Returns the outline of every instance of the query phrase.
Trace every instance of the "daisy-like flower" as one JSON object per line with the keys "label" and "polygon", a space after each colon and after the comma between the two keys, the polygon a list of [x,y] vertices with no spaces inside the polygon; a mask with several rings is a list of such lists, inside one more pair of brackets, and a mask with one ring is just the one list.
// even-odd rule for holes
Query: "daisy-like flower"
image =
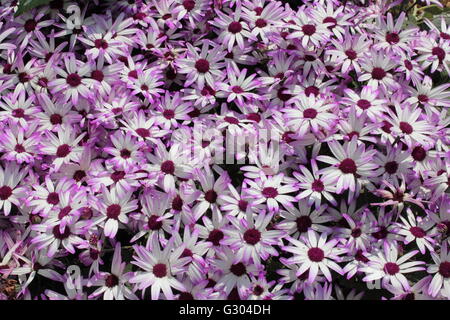
{"label": "daisy-like flower", "polygon": [[172,95],[167,90],[165,96],[159,100],[158,106],[156,111],[159,121],[164,129],[168,130],[172,128],[177,128],[179,125],[178,121],[191,120],[189,113],[194,109],[189,104],[182,101],[182,98],[178,92],[177,92]]}
{"label": "daisy-like flower", "polygon": [[333,24],[331,21],[326,23],[320,23],[311,17],[304,11],[300,9],[297,11],[296,15],[292,17],[293,23],[286,24],[286,27],[295,30],[287,36],[287,39],[299,39],[303,47],[306,48],[311,45],[318,47],[326,40],[329,33],[328,26],[332,26]]}
{"label": "daisy-like flower", "polygon": [[422,68],[426,69],[431,66],[430,72],[433,73],[439,68],[443,67],[448,74],[450,74],[450,43],[446,40],[441,40],[438,42],[433,39],[425,38],[427,39],[422,39],[422,44],[416,49],[422,54],[417,59],[417,61],[422,63]]}
{"label": "daisy-like flower", "polygon": [[345,252],[345,250],[337,248],[338,239],[332,239],[327,241],[328,233],[323,233],[319,234],[311,228],[307,233],[307,237],[301,236],[299,240],[289,237],[286,239],[293,245],[281,247],[284,251],[292,253],[293,257],[286,259],[282,259],[289,264],[297,263],[301,265],[298,271],[299,275],[307,271],[309,272],[308,277],[308,281],[311,285],[315,281],[320,270],[328,281],[332,281],[331,269],[342,275],[344,270],[335,262],[340,262],[340,255]]}
{"label": "daisy-like flower", "polygon": [[117,35],[113,38],[114,34],[110,31],[106,32],[101,25],[96,24],[93,26],[93,30],[88,31],[84,36],[79,37],[79,40],[89,47],[86,51],[86,55],[92,60],[100,59],[100,61],[105,60],[110,64],[112,64],[114,59],[119,56],[124,54],[123,49],[124,45],[121,41],[117,39]]}
{"label": "daisy-like flower", "polygon": [[376,38],[379,42],[374,45],[374,48],[379,49],[387,49],[395,53],[400,54],[406,51],[410,51],[410,47],[409,44],[414,34],[418,32],[418,28],[410,28],[405,30],[403,26],[406,16],[406,12],[403,12],[399,15],[395,24],[391,13],[389,12],[385,20],[383,16],[379,16],[378,21],[378,30],[376,33]]}
{"label": "daisy-like flower", "polygon": [[286,183],[284,181],[284,174],[282,173],[272,176],[267,176],[261,173],[259,178],[255,181],[248,179],[245,180],[249,187],[246,191],[246,194],[255,199],[254,204],[266,203],[267,207],[270,211],[278,212],[280,210],[279,203],[280,203],[286,208],[291,207],[296,198],[286,194],[296,191],[297,189],[292,182]]}
{"label": "daisy-like flower", "polygon": [[331,151],[336,158],[321,155],[317,157],[318,161],[324,162],[333,165],[318,171],[323,174],[323,178],[325,182],[333,181],[336,182],[336,189],[337,193],[342,193],[343,191],[348,189],[353,192],[358,192],[361,182],[358,177],[372,177],[378,175],[378,165],[373,162],[372,160],[377,150],[365,150],[365,144],[358,144],[356,137],[354,137],[350,142],[346,141],[343,146],[339,142],[335,141],[328,142],[328,145]]}
{"label": "daisy-like flower", "polygon": [[434,297],[438,296],[439,292],[448,297],[450,296],[450,253],[448,250],[448,242],[444,241],[442,244],[441,249],[439,254],[435,252],[430,252],[434,263],[427,268],[427,272],[434,275],[428,288],[428,294]]}
{"label": "daisy-like flower", "polygon": [[141,146],[140,144],[135,142],[130,131],[125,134],[120,131],[116,131],[115,134],[111,135],[110,138],[113,147],[106,147],[102,150],[114,156],[110,162],[116,165],[120,168],[124,168],[137,163],[142,159],[142,152],[139,150]]}
{"label": "daisy-like flower", "polygon": [[21,199],[26,195],[26,190],[25,186],[18,186],[20,182],[24,179],[28,172],[27,168],[21,168],[17,163],[13,162],[7,162],[4,166],[0,166],[0,209],[2,209],[3,214],[7,216],[11,213],[11,204],[13,204],[19,207]]}
{"label": "daisy-like flower", "polygon": [[398,176],[402,175],[406,175],[409,171],[412,165],[410,158],[410,154],[404,151],[398,147],[387,145],[386,155],[380,152],[375,155],[374,162],[378,164],[382,168],[384,168],[384,172],[382,178],[386,178],[392,175]]}
{"label": "daisy-like flower", "polygon": [[95,203],[98,208],[95,208],[103,214],[95,219],[94,224],[102,224],[103,226],[105,237],[114,238],[119,230],[119,222],[126,224],[129,220],[127,214],[137,209],[137,200],[131,198],[133,193],[129,192],[125,192],[123,189],[116,188],[109,190],[104,186],[102,186],[102,202]]}
{"label": "daisy-like flower", "polygon": [[33,186],[34,191],[30,192],[32,198],[29,203],[32,208],[33,206],[33,213],[38,213],[44,217],[47,217],[50,212],[58,207],[60,203],[60,198],[62,198],[63,194],[67,194],[71,192],[70,188],[73,188],[73,182],[67,179],[63,179],[55,183],[49,178],[51,177],[46,177],[44,185],[39,185],[37,184]]}
{"label": "daisy-like flower", "polygon": [[215,88],[215,81],[221,80],[224,76],[221,70],[224,66],[224,62],[222,62],[225,55],[220,46],[215,45],[209,41],[203,41],[200,55],[193,46],[187,43],[187,57],[183,59],[179,59],[177,63],[179,66],[179,72],[183,74],[187,74],[187,78],[185,84],[185,88],[196,82],[199,88],[203,89],[206,82],[211,88]]}
{"label": "daisy-like flower", "polygon": [[229,11],[225,13],[221,11],[216,11],[217,16],[211,24],[218,29],[214,30],[218,35],[217,40],[221,42],[223,46],[227,48],[229,53],[232,51],[235,44],[235,42],[242,51],[245,47],[244,40],[249,39],[255,41],[257,38],[250,31],[249,27],[247,23],[241,20],[242,8],[240,3],[233,11]]}
{"label": "daisy-like flower", "polygon": [[277,224],[275,228],[287,231],[289,235],[293,236],[294,238],[298,238],[306,233],[310,229],[320,232],[324,232],[331,233],[332,229],[324,225],[328,222],[333,220],[333,217],[324,212],[327,207],[328,206],[324,205],[311,211],[311,209],[306,200],[300,200],[298,203],[298,209],[294,207],[289,207],[285,210],[280,210],[280,215],[284,220]]}
{"label": "daisy-like flower", "polygon": [[218,195],[223,201],[224,204],[219,208],[223,211],[228,215],[236,217],[239,219],[243,219],[248,211],[254,212],[261,208],[261,207],[252,203],[252,199],[245,195],[244,191],[246,188],[245,182],[242,186],[240,194],[230,182],[228,186],[230,194],[222,195]]}
{"label": "daisy-like flower", "polygon": [[421,200],[416,198],[411,194],[406,192],[406,180],[403,175],[401,178],[401,184],[398,178],[394,178],[391,183],[386,180],[382,180],[382,184],[388,187],[391,190],[378,189],[374,191],[375,194],[387,200],[382,203],[372,203],[372,205],[378,205],[383,207],[391,205],[397,208],[398,212],[402,211],[406,202],[411,202],[424,209],[424,206]]}
{"label": "daisy-like flower", "polygon": [[84,63],[76,59],[74,54],[67,54],[64,58],[65,70],[57,66],[55,66],[56,73],[61,77],[48,83],[49,88],[50,87],[53,94],[64,93],[65,100],[71,99],[71,102],[75,105],[77,104],[80,96],[89,99],[92,95],[88,88],[94,80],[88,79],[87,76],[91,71],[91,67],[89,63]]}
{"label": "daisy-like flower", "polygon": [[358,81],[368,81],[368,85],[376,89],[380,86],[385,89],[390,88],[394,88],[398,87],[398,83],[396,83],[391,72],[391,70],[397,67],[397,63],[390,57],[392,56],[386,54],[382,51],[375,51],[371,50],[370,56],[367,52],[363,59],[361,59],[361,65],[364,72],[358,77]]}
{"label": "daisy-like flower", "polygon": [[155,101],[155,98],[159,97],[164,90],[158,87],[164,84],[161,77],[162,70],[158,67],[154,67],[144,71],[143,73],[137,75],[136,81],[135,79],[129,87],[133,90],[131,93],[135,95],[140,93],[141,94],[152,103]]}
{"label": "daisy-like flower", "polygon": [[254,4],[250,1],[244,5],[249,7],[242,7],[244,20],[245,19],[249,21],[249,26],[251,29],[251,33],[255,36],[259,36],[265,44],[269,44],[269,39],[273,32],[274,32],[281,26],[281,22],[287,15],[282,6],[280,2],[270,2],[266,3],[263,7],[258,6],[258,3]]}
{"label": "daisy-like flower", "polygon": [[217,180],[215,180],[214,175],[209,166],[205,166],[203,170],[198,169],[194,169],[193,174],[194,176],[200,183],[203,193],[197,201],[197,204],[193,208],[193,214],[197,220],[209,209],[219,208],[222,201],[219,195],[223,195],[227,194],[228,186],[229,181],[230,183],[230,178],[226,172],[223,172]]}
{"label": "daisy-like flower", "polygon": [[450,91],[446,89],[450,88],[450,84],[445,84],[434,86],[430,77],[425,76],[423,82],[419,84],[415,87],[408,87],[408,91],[410,96],[405,102],[408,102],[416,106],[420,104],[426,106],[424,107],[431,111],[435,110],[434,106],[439,106],[450,107]]}
{"label": "daisy-like flower", "polygon": [[38,100],[44,112],[40,112],[36,115],[38,119],[40,119],[39,125],[42,130],[48,130],[55,131],[63,125],[66,129],[75,123],[79,123],[81,120],[81,115],[78,113],[72,110],[72,103],[61,100],[51,100],[47,94],[38,94]]}
{"label": "daisy-like flower", "polygon": [[137,296],[125,285],[132,276],[132,272],[123,273],[126,266],[126,262],[122,262],[121,247],[120,242],[117,242],[114,249],[114,253],[111,265],[111,273],[103,272],[95,275],[93,279],[89,281],[88,286],[100,286],[93,293],[89,295],[89,299],[96,298],[102,295],[105,300],[137,300]]}
{"label": "daisy-like flower", "polygon": [[26,92],[17,88],[13,93],[6,95],[2,96],[2,102],[0,99],[0,108],[4,110],[0,112],[0,119],[4,121],[5,120],[9,120],[15,125],[19,125],[23,127],[23,128],[27,128],[31,119],[37,114],[38,114],[39,110],[34,103],[35,96],[26,97]]}
{"label": "daisy-like flower", "polygon": [[230,84],[224,82],[218,83],[217,87],[220,91],[216,94],[219,98],[223,98],[227,97],[227,102],[229,103],[236,100],[238,105],[244,105],[244,102],[249,100],[256,99],[260,99],[259,95],[255,93],[249,92],[262,85],[258,79],[255,80],[256,74],[251,75],[246,78],[247,74],[247,69],[239,70],[239,69],[227,67],[227,76]]}
{"label": "daisy-like flower", "polygon": [[23,127],[14,126],[10,126],[4,129],[6,130],[0,135],[0,150],[5,153],[1,158],[10,161],[15,161],[20,164],[25,163],[31,163],[35,161],[35,155],[38,150],[38,145],[41,137],[35,133],[37,125],[35,121],[26,131]]}
{"label": "daisy-like flower", "polygon": [[361,72],[361,67],[360,62],[363,55],[370,46],[370,41],[363,35],[357,35],[354,37],[345,37],[343,42],[335,40],[331,40],[335,49],[332,48],[324,53],[327,55],[331,55],[337,58],[341,66],[341,72],[346,73],[354,69],[357,73]]}
{"label": "daisy-like flower", "polygon": [[407,220],[402,216],[399,217],[403,224],[398,224],[400,229],[396,232],[405,237],[404,242],[408,244],[414,241],[417,245],[421,254],[425,254],[427,250],[431,252],[435,250],[433,246],[435,242],[433,238],[433,234],[429,233],[434,226],[434,221],[429,217],[421,218],[423,217],[415,217],[411,209],[409,207],[406,211],[407,215]]}
{"label": "daisy-like flower", "polygon": [[71,130],[66,127],[61,126],[57,131],[57,136],[54,134],[48,131],[45,134],[46,139],[42,140],[40,150],[46,154],[51,155],[55,157],[53,161],[53,170],[58,171],[63,164],[67,164],[72,161],[77,161],[79,157],[83,151],[83,147],[78,146],[79,142],[84,138],[85,132],[77,136],[75,132]]}
{"label": "daisy-like flower", "polygon": [[66,225],[64,229],[61,232],[60,223],[61,222],[53,220],[47,220],[40,224],[34,224],[31,229],[40,233],[30,241],[35,245],[38,250],[47,249],[47,256],[51,258],[55,256],[61,246],[71,254],[75,254],[75,248],[85,244],[86,240],[80,237],[85,231],[90,222],[82,221],[76,221],[79,219],[75,219],[71,223]]}
{"label": "daisy-like flower", "polygon": [[135,285],[136,289],[141,290],[143,297],[147,288],[151,286],[151,300],[158,300],[162,289],[162,291],[166,299],[171,300],[174,298],[172,288],[185,293],[186,289],[182,283],[175,277],[185,271],[185,265],[190,261],[190,257],[181,257],[185,248],[183,244],[174,249],[174,238],[170,239],[162,251],[160,244],[155,236],[150,246],[144,247],[139,245],[133,246],[134,252],[132,263],[144,271],[137,271],[133,277],[128,281]]}
{"label": "daisy-like flower", "polygon": [[313,95],[305,96],[307,95],[301,95],[296,98],[293,108],[286,108],[284,112],[288,127],[291,126],[296,130],[298,130],[298,134],[302,136],[311,131],[316,134],[321,129],[330,130],[337,119],[337,116],[330,111],[336,106],[323,99],[317,98]]}
{"label": "daisy-like flower", "polygon": [[240,261],[235,257],[235,252],[228,247],[224,247],[223,251],[217,253],[217,259],[211,262],[221,277],[216,282],[215,288],[218,290],[223,290],[227,296],[235,289],[237,289],[238,294],[241,298],[245,297],[246,290],[250,285],[250,276],[252,275],[256,276],[260,271],[256,265],[252,263],[248,263]]}
{"label": "daisy-like flower", "polygon": [[366,267],[361,268],[361,271],[367,275],[363,278],[363,281],[371,281],[380,279],[383,286],[390,284],[395,287],[399,288],[408,286],[408,281],[404,274],[424,270],[426,269],[420,265],[426,264],[422,261],[413,261],[407,262],[419,252],[417,250],[413,250],[399,257],[398,250],[396,246],[385,243],[381,249],[373,255],[370,256]]}
{"label": "daisy-like flower", "polygon": [[247,262],[251,261],[257,265],[261,265],[261,259],[266,260],[271,256],[278,256],[278,253],[272,245],[280,245],[280,238],[284,235],[284,231],[280,230],[267,230],[267,227],[273,217],[273,213],[269,213],[259,212],[255,220],[254,214],[248,211],[244,219],[239,219],[229,215],[228,220],[233,224],[234,228],[232,229],[225,230],[225,239],[223,240],[223,244],[228,245],[235,251],[236,259],[240,261]]}
{"label": "daisy-like flower", "polygon": [[420,120],[421,110],[416,107],[411,107],[407,105],[402,108],[399,104],[395,104],[395,112],[388,110],[389,116],[387,119],[393,126],[392,131],[394,135],[401,137],[406,144],[410,147],[415,143],[419,143],[422,145],[429,145],[433,143],[433,139],[428,135],[432,135],[434,131],[432,125],[425,120]]}
{"label": "daisy-like flower", "polygon": [[[145,235],[149,234],[151,237],[154,233],[158,235],[158,239],[163,243],[166,241],[165,237],[165,233],[170,234],[174,231],[172,218],[173,214],[168,211],[170,205],[169,201],[170,199],[168,195],[155,191],[150,191],[143,195],[140,200],[140,211],[131,214],[133,219],[139,222],[140,226],[139,227],[140,231],[136,233],[130,241],[133,242]],[[152,238],[149,236],[148,240]]]}
{"label": "daisy-like flower", "polygon": [[358,117],[365,113],[372,121],[376,121],[386,110],[385,105],[388,102],[384,99],[379,99],[379,90],[375,89],[370,86],[364,86],[359,94],[355,92],[351,89],[345,89],[345,95],[347,96],[342,99],[342,103],[349,106],[354,106]]}

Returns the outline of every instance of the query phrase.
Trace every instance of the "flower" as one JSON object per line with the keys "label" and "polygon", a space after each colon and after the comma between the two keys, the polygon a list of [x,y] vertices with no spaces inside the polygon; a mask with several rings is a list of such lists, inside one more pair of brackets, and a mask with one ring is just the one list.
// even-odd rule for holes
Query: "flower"
{"label": "flower", "polygon": [[128,281],[135,285],[137,289],[142,290],[142,297],[147,288],[151,286],[151,296],[152,300],[157,300],[162,290],[166,299],[173,299],[173,292],[171,288],[181,291],[186,291],[186,289],[180,281],[175,277],[179,274],[184,271],[184,265],[190,261],[189,257],[180,258],[184,250],[184,245],[174,248],[174,238],[171,238],[163,250],[161,250],[158,240],[154,237],[150,247],[145,247],[137,245],[133,246],[134,252],[132,263],[144,271],[137,271],[133,277]]}
{"label": "flower", "polygon": [[331,281],[332,277],[330,272],[330,268],[339,274],[343,275],[343,270],[335,261],[339,261],[339,255],[345,252],[344,250],[337,248],[336,245],[338,241],[337,239],[332,239],[327,242],[328,233],[323,233],[319,234],[311,228],[307,233],[307,237],[301,236],[299,240],[289,237],[287,239],[293,246],[284,246],[282,250],[292,253],[293,257],[286,259],[282,259],[287,263],[297,263],[301,265],[298,274],[302,274],[307,271],[309,272],[308,277],[308,281],[310,284],[314,282],[320,270],[328,281]]}

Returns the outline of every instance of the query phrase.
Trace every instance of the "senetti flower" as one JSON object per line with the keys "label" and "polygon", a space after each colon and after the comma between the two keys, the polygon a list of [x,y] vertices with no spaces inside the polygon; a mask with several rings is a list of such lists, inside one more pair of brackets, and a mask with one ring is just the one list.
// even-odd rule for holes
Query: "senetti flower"
{"label": "senetti flower", "polygon": [[267,300],[450,299],[450,263],[448,251],[450,235],[449,167],[450,146],[450,30],[442,0],[409,1],[367,0],[129,0],[43,1],[35,8],[21,12],[26,0],[1,0],[0,5],[0,275],[0,300]]}

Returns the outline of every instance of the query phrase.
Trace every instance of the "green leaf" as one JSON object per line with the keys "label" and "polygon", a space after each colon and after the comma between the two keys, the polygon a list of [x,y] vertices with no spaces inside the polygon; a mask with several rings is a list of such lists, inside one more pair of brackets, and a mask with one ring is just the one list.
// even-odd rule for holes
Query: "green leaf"
{"label": "green leaf", "polygon": [[20,0],[18,4],[18,9],[14,16],[16,16],[20,15],[38,6],[47,4],[52,0]]}

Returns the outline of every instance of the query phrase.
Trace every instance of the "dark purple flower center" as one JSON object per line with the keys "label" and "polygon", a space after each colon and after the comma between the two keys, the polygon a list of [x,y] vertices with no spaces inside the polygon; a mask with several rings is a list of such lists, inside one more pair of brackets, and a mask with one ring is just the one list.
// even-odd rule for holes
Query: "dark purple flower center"
{"label": "dark purple flower center", "polygon": [[231,88],[232,92],[233,92],[237,94],[243,93],[245,91],[239,86],[234,86]]}
{"label": "dark purple flower center", "polygon": [[242,31],[242,26],[240,22],[234,21],[230,23],[228,27],[228,31],[234,34],[236,34]]}
{"label": "dark purple flower center", "polygon": [[55,113],[50,116],[50,121],[52,125],[62,124],[62,116],[60,115]]}
{"label": "dark purple flower center", "polygon": [[332,29],[337,25],[337,20],[333,17],[327,17],[323,19],[323,23],[331,23],[331,25],[327,27],[327,28],[331,30]]}
{"label": "dark purple flower center", "polygon": [[54,226],[52,231],[55,238],[61,240],[63,240],[67,238],[71,235],[71,232],[69,228],[67,227],[65,227],[63,232],[61,233],[59,224],[58,226],[57,224],[56,226]]}
{"label": "dark purple flower center", "polygon": [[355,257],[356,260],[362,262],[366,263],[369,262],[369,259],[364,256],[362,251],[363,250],[359,249],[356,254]]}
{"label": "dark purple flower center", "polygon": [[115,183],[116,183],[125,177],[125,172],[123,171],[114,171],[110,176],[110,177],[114,182]]}
{"label": "dark purple flower center", "polygon": [[173,175],[175,170],[175,166],[173,161],[169,160],[162,162],[161,167],[161,171],[166,174],[170,174]]}
{"label": "dark purple flower center", "polygon": [[305,35],[309,36],[313,35],[316,31],[316,27],[314,25],[308,24],[306,24],[302,26],[302,31]]}
{"label": "dark purple flower center", "polygon": [[148,220],[148,222],[147,224],[149,229],[155,231],[161,229],[163,224],[162,221],[158,221],[158,220],[160,217],[156,215],[151,215]]}
{"label": "dark purple flower center", "polygon": [[343,173],[348,174],[355,174],[357,170],[356,164],[353,159],[347,158],[346,158],[339,164],[339,168]]}
{"label": "dark purple flower center", "polygon": [[26,32],[30,32],[34,31],[37,25],[37,23],[34,19],[30,19],[26,21],[24,25],[24,28]]}
{"label": "dark purple flower center", "polygon": [[81,78],[78,74],[74,73],[72,73],[68,75],[66,79],[67,84],[68,84],[73,87],[76,87],[81,84]]}
{"label": "dark purple flower center", "polygon": [[125,159],[126,159],[130,158],[131,154],[131,152],[127,149],[122,149],[120,152],[120,156]]}
{"label": "dark purple flower center", "polygon": [[162,263],[158,263],[153,266],[153,273],[156,277],[161,278],[165,277],[167,274],[167,267],[166,265]]}
{"label": "dark purple flower center", "polygon": [[256,294],[254,295],[259,296],[263,294],[264,292],[264,287],[263,289],[260,285],[256,285],[253,289],[253,294]]}
{"label": "dark purple flower center", "polygon": [[209,202],[210,203],[215,203],[217,199],[218,195],[217,194],[214,190],[210,190],[205,193],[205,200]]}
{"label": "dark purple flower center", "polygon": [[411,134],[413,132],[413,128],[409,123],[405,122],[400,122],[399,127],[402,132],[406,134]]}
{"label": "dark purple flower center", "polygon": [[387,133],[391,133],[391,129],[393,126],[392,124],[385,120],[383,120],[382,124],[383,122],[382,130]]}
{"label": "dark purple flower center", "polygon": [[351,231],[351,235],[353,238],[357,238],[361,236],[362,232],[360,228],[355,228]]}
{"label": "dark purple flower center", "polygon": [[412,154],[413,159],[417,161],[423,161],[426,157],[426,151],[423,147],[419,146],[416,146],[412,151],[411,156]]}
{"label": "dark purple flower center", "polygon": [[172,209],[176,211],[182,211],[183,201],[179,195],[178,195],[173,199],[172,204]]}
{"label": "dark purple flower center", "polygon": [[174,118],[175,114],[175,112],[171,109],[167,109],[163,111],[163,114],[164,118],[168,119],[169,120]]}
{"label": "dark purple flower center", "polygon": [[308,216],[301,216],[296,219],[297,230],[301,233],[307,232],[308,230],[312,225],[312,221],[310,217]]}
{"label": "dark purple flower center", "polygon": [[394,32],[390,33],[387,33],[385,39],[386,37],[386,41],[390,44],[397,44],[400,40],[400,38],[398,34]]}
{"label": "dark purple flower center", "polygon": [[426,236],[426,232],[421,227],[413,226],[415,227],[411,227],[409,230],[414,237],[418,238],[422,238]]}
{"label": "dark purple flower center", "polygon": [[5,185],[5,186],[0,187],[0,199],[3,200],[7,200],[12,194],[12,188],[9,188],[11,187]]}
{"label": "dark purple flower center", "polygon": [[388,236],[388,231],[385,226],[381,226],[377,232],[372,233],[372,235],[375,239],[379,240],[384,239]]}
{"label": "dark purple flower center", "polygon": [[107,208],[106,214],[109,219],[112,219],[117,220],[121,212],[121,206],[117,204],[111,204],[113,205],[109,205]]}
{"label": "dark purple flower center", "polygon": [[56,152],[56,156],[60,158],[66,157],[71,151],[70,145],[64,144],[58,147]]}
{"label": "dark purple flower center", "polygon": [[195,67],[199,73],[205,73],[209,71],[210,70],[210,66],[208,60],[204,59],[200,59],[195,62]]}
{"label": "dark purple flower center", "polygon": [[31,78],[32,77],[25,72],[20,72],[18,75],[19,80],[21,83],[25,83],[29,81]]}
{"label": "dark purple flower center", "polygon": [[18,153],[22,153],[26,151],[23,145],[21,144],[16,144],[15,148],[13,149]]}
{"label": "dark purple flower center", "polygon": [[324,251],[321,249],[316,247],[314,248],[310,248],[307,253],[310,260],[314,262],[321,262],[324,258]]}
{"label": "dark purple flower center", "polygon": [[446,54],[444,50],[442,48],[438,47],[434,47],[432,50],[432,54],[436,56],[439,60],[441,63],[445,58]]}
{"label": "dark purple flower center", "polygon": [[365,110],[371,107],[371,103],[367,100],[364,99],[360,99],[359,101],[358,99],[357,106],[360,108],[364,110]]}
{"label": "dark purple flower center", "polygon": [[377,67],[373,68],[373,69],[371,74],[373,79],[377,80],[381,80],[386,76],[386,72],[381,68]]}
{"label": "dark purple flower center", "polygon": [[256,20],[255,23],[256,27],[261,28],[265,28],[263,27],[267,26],[267,21],[263,19],[260,18]]}
{"label": "dark purple flower center", "polygon": [[423,94],[419,94],[417,98],[418,98],[419,102],[424,103],[428,102],[429,100],[428,96]]}
{"label": "dark purple flower center", "polygon": [[353,49],[349,49],[344,52],[349,59],[351,60],[355,60],[357,58],[357,54]]}
{"label": "dark purple flower center", "polygon": [[385,171],[390,174],[393,174],[397,172],[398,168],[398,163],[395,161],[389,161],[391,162],[387,162],[384,167],[385,167]]}
{"label": "dark purple flower center", "polygon": [[323,182],[319,179],[316,180],[315,179],[311,185],[311,189],[316,192],[322,192],[324,190],[324,186]]}
{"label": "dark purple flower center", "polygon": [[23,118],[25,116],[25,112],[24,109],[20,108],[19,108],[12,110],[12,115],[16,118]]}
{"label": "dark purple flower center", "polygon": [[384,265],[384,270],[387,274],[392,275],[393,275],[397,274],[400,270],[399,266],[396,263],[388,262]]}
{"label": "dark purple flower center", "polygon": [[93,70],[91,74],[91,78],[100,82],[104,80],[104,73],[100,70]]}
{"label": "dark purple flower center", "polygon": [[439,273],[445,278],[450,278],[450,262],[446,261],[442,262],[441,262],[439,266]]}
{"label": "dark purple flower center", "polygon": [[318,96],[320,92],[319,90],[320,89],[315,86],[310,86],[306,88],[305,88],[304,92],[306,93],[304,94],[308,96],[312,94],[315,96]]}
{"label": "dark purple flower center", "polygon": [[192,10],[193,8],[194,10],[195,5],[195,1],[193,0],[184,0],[182,4],[183,4],[183,6],[188,12]]}
{"label": "dark purple flower center", "polygon": [[242,276],[242,275],[246,274],[246,269],[245,265],[241,262],[239,262],[239,263],[231,265],[230,270],[232,273],[238,277]]}
{"label": "dark purple flower center", "polygon": [[262,195],[266,198],[274,198],[278,196],[278,192],[276,188],[272,187],[265,187],[262,191]]}
{"label": "dark purple flower center", "polygon": [[59,197],[58,193],[54,192],[50,192],[47,197],[46,201],[48,201],[46,202],[53,205],[57,205],[59,202]]}
{"label": "dark purple flower center", "polygon": [[112,274],[110,274],[106,277],[105,281],[105,285],[109,288],[112,288],[118,285],[119,282],[119,278],[116,276]]}
{"label": "dark purple flower center", "polygon": [[249,244],[254,245],[259,242],[261,238],[261,234],[260,231],[254,228],[246,230],[243,236],[244,240]]}
{"label": "dark purple flower center", "polygon": [[312,119],[316,118],[316,117],[318,113],[315,109],[311,108],[308,108],[303,111],[303,117],[308,119]]}
{"label": "dark purple flower center", "polygon": [[244,200],[239,200],[238,202],[238,206],[239,210],[244,211],[242,212],[246,212],[248,206],[248,202]]}
{"label": "dark purple flower center", "polygon": [[94,42],[95,47],[98,49],[107,49],[108,47],[108,42],[103,39],[96,39]]}
{"label": "dark purple flower center", "polygon": [[220,245],[220,241],[224,238],[224,235],[222,231],[217,229],[213,229],[209,234],[207,240],[208,241],[212,242],[214,246],[218,246]]}
{"label": "dark purple flower center", "polygon": [[404,64],[406,68],[406,69],[411,71],[413,68],[413,67],[412,63],[408,60],[404,60]]}

